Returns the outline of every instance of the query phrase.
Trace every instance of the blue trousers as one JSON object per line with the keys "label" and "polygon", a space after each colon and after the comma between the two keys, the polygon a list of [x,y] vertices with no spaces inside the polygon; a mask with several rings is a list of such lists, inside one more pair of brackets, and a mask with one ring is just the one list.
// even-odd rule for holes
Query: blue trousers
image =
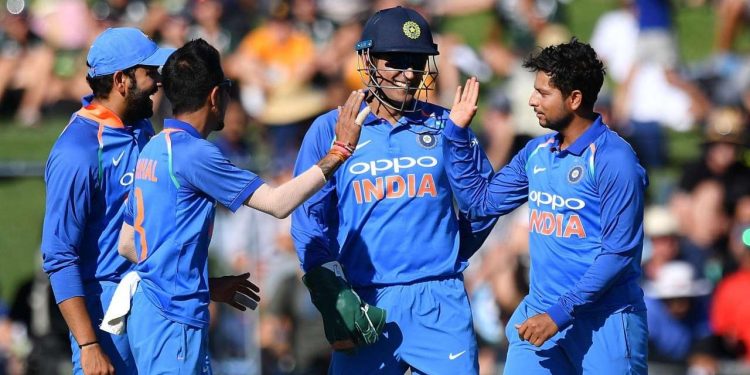
{"label": "blue trousers", "polygon": [[191,375],[204,374],[212,374],[208,352],[208,327],[196,327],[173,321],[162,315],[160,310],[149,301],[139,285],[132,299],[131,311],[127,319],[127,325],[128,337],[139,373],[152,375],[165,374],[187,374]]}
{"label": "blue trousers", "polygon": [[[112,335],[97,328],[102,321],[105,312],[108,308],[118,283],[110,282],[102,282],[85,286],[85,303],[91,320],[94,326],[99,344],[104,352],[109,358],[117,374],[137,374],[135,363],[132,355],[127,336],[125,335]],[[78,375],[83,375],[80,358],[80,350],[76,341],[72,334],[70,336],[72,354],[73,374]]]}
{"label": "blue trousers", "polygon": [[571,325],[548,340],[540,348],[520,339],[515,325],[520,324],[527,319],[542,312],[530,308],[524,300],[518,307],[512,316],[506,328],[506,334],[509,341],[509,349],[503,374],[537,375],[546,374],[564,375],[571,374],[606,374],[610,375],[631,374],[647,375],[648,332],[647,327],[646,311],[622,311],[605,315],[578,316]]}
{"label": "blue trousers", "polygon": [[462,280],[457,277],[447,279],[427,281],[406,285],[397,285],[385,287],[356,289],[362,299],[370,304],[386,309],[387,313],[385,330],[375,344],[358,348],[354,354],[334,352],[329,374],[351,375],[384,374],[402,375],[410,367],[413,374],[478,374],[478,368],[476,339],[473,329],[470,305]]}

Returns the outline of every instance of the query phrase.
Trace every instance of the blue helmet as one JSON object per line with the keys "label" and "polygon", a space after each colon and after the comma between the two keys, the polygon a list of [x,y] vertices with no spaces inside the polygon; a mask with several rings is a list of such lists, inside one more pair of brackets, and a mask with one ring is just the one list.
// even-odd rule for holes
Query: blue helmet
{"label": "blue helmet", "polygon": [[439,55],[437,45],[433,42],[432,33],[429,25],[425,19],[415,10],[399,6],[379,11],[368,20],[363,30],[361,40],[355,45],[358,52],[369,49],[371,53],[382,53],[397,52],[414,53],[430,55]]}
{"label": "blue helmet", "polygon": [[[357,69],[363,82],[372,94],[383,104],[401,112],[407,112],[416,111],[418,104],[418,99],[426,99],[426,92],[433,89],[438,72],[434,56],[439,54],[437,46],[433,41],[432,33],[429,25],[425,19],[415,10],[398,6],[378,11],[366,23],[363,30],[361,40],[357,43],[355,48],[359,56]],[[424,56],[426,62],[423,68],[413,67],[401,69],[397,68],[378,68],[375,59],[383,54],[393,55],[398,54],[419,55]],[[421,77],[419,85],[405,86],[399,86],[384,84],[381,73],[385,71],[409,71]],[[407,102],[394,101],[385,94],[384,90],[403,90],[409,93],[413,99]]]}

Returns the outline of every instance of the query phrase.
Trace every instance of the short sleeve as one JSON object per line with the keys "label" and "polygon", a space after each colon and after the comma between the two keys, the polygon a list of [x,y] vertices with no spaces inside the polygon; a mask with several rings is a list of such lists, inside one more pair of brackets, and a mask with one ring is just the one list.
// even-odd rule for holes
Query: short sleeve
{"label": "short sleeve", "polygon": [[237,210],[264,182],[261,178],[252,172],[238,168],[225,158],[216,146],[205,140],[201,140],[189,145],[189,151],[186,155],[187,159],[182,160],[182,165],[177,168],[177,173],[196,189],[210,196],[233,212]]}

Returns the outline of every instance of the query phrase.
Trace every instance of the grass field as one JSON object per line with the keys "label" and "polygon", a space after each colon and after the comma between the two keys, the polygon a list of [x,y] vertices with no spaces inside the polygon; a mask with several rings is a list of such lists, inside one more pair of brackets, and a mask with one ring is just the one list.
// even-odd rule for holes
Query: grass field
{"label": "grass field", "polygon": [[[12,293],[20,281],[32,275],[39,263],[39,250],[41,226],[43,220],[45,195],[43,179],[39,178],[0,179],[0,209],[2,213],[0,217],[0,296],[7,301],[12,297]],[[38,128],[24,128],[12,123],[0,125],[0,161],[31,161],[43,164],[54,141],[68,119],[63,117],[49,120]]]}
{"label": "grass field", "polygon": [[[30,276],[38,266],[38,251],[44,206],[44,186],[42,178],[0,179],[0,285],[0,298],[9,299],[20,280]],[[8,121],[0,122],[0,161],[45,161],[51,146],[67,120],[67,115],[47,120],[41,127],[32,129],[22,128]],[[681,9],[678,13],[676,23],[679,28],[679,35],[683,54],[688,61],[708,57],[713,36],[713,17],[708,6],[689,9]],[[589,40],[594,25],[598,16],[615,5],[615,0],[572,0],[567,9],[567,18],[573,34],[585,41]],[[448,30],[460,33],[470,45],[479,45],[493,16],[487,13],[449,19],[445,25]],[[695,156],[697,139],[689,134],[675,137],[670,145],[672,154],[681,160],[689,159]],[[750,46],[746,38],[742,43]]]}

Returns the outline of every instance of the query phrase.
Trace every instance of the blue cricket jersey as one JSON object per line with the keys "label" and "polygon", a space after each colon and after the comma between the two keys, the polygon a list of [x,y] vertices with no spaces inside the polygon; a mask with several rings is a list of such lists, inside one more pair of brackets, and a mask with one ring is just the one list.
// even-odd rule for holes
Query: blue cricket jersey
{"label": "blue cricket jersey", "polygon": [[643,294],[638,284],[642,251],[644,191],[648,183],[646,174],[629,144],[606,126],[599,116],[586,131],[567,149],[560,151],[560,133],[549,134],[533,139],[503,168],[492,178],[488,179],[475,172],[473,166],[476,143],[468,130],[449,124],[444,133],[447,140],[446,155],[449,176],[454,188],[467,192],[458,196],[469,209],[470,216],[506,214],[525,202],[529,202],[530,250],[530,291],[525,301],[535,310],[548,312],[561,331],[580,313],[589,312],[608,313],[626,308],[644,309]]}
{"label": "blue cricket jersey", "polygon": [[209,321],[208,256],[208,249],[212,233],[216,202],[235,212],[264,181],[251,172],[239,169],[229,162],[215,145],[204,139],[190,124],[174,119],[166,119],[163,131],[156,135],[143,150],[139,157],[135,173],[135,180],[127,208],[125,221],[135,228],[135,245],[138,261],[135,269],[141,277],[141,287],[147,297],[168,319],[200,328],[206,327]]}
{"label": "blue cricket jersey", "polygon": [[[390,285],[456,275],[466,268],[468,259],[482,243],[497,218],[484,218],[470,223],[464,218],[459,219],[453,205],[453,194],[445,171],[441,133],[449,115],[447,109],[421,102],[420,111],[405,114],[395,126],[371,114],[365,120],[356,151],[335,173],[325,187],[293,212],[291,232],[304,270],[336,259],[345,267],[349,281],[353,286]],[[338,109],[317,117],[305,137],[295,167],[295,175],[304,172],[326,155],[334,140]],[[492,168],[482,151],[476,147],[472,165],[485,178],[491,176]]]}
{"label": "blue cricket jersey", "polygon": [[84,285],[100,281],[119,282],[123,274],[131,268],[131,263],[118,255],[117,244],[123,217],[123,207],[132,183],[138,154],[154,133],[151,123],[146,119],[130,124],[124,124],[118,116],[101,105],[91,103],[93,96],[87,96],[82,99],[83,108],[74,114],[52,148],[45,168],[46,204],[42,236],[43,270],[48,273],[57,303],[75,297],[84,295]]}

